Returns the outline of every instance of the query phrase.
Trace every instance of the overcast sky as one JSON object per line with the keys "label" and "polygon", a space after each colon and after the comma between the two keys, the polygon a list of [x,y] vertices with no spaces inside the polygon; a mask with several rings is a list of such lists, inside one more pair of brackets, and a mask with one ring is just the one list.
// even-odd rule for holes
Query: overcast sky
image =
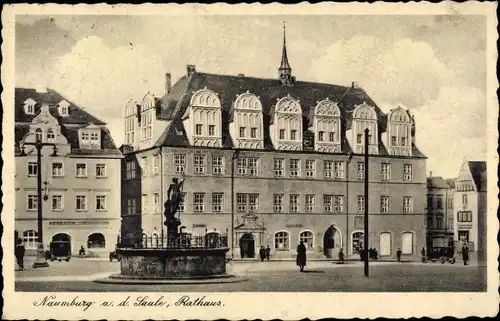
{"label": "overcast sky", "polygon": [[398,105],[408,108],[414,113],[417,127],[417,146],[428,156],[427,171],[439,176],[455,177],[464,156],[474,159],[486,159],[486,19],[480,16],[313,16],[210,16],[204,17],[115,16],[16,16],[16,87],[44,86],[54,89],[108,123],[116,144],[123,142],[122,110],[130,98],[140,102],[148,91],[160,96],[164,95],[164,73],[171,72],[174,82],[185,73],[186,64],[195,64],[198,71],[235,75],[239,73],[255,77],[276,78],[281,55],[282,37],[282,21],[286,19],[288,56],[294,74],[298,80],[316,81],[344,85],[357,81],[385,112]]}

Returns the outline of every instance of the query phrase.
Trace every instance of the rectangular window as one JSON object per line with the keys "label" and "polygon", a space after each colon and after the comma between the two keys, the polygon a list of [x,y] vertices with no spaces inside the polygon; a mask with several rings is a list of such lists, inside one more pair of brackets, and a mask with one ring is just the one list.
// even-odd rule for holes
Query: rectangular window
{"label": "rectangular window", "polygon": [[107,207],[106,206],[106,196],[102,195],[98,195],[97,197],[96,195],[96,211],[105,211]]}
{"label": "rectangular window", "polygon": [[209,136],[215,136],[215,125],[209,125],[208,130],[209,128]]}
{"label": "rectangular window", "polygon": [[199,136],[203,135],[202,134],[203,125],[201,124],[196,124],[195,129],[195,135]]}
{"label": "rectangular window", "polygon": [[335,179],[340,179],[344,178],[344,162],[338,161],[336,161],[335,164]]}
{"label": "rectangular window", "polygon": [[200,174],[204,174],[205,172],[205,155],[194,154],[194,173],[199,175]]}
{"label": "rectangular window", "polygon": [[286,133],[285,129],[280,129],[279,134],[279,139],[284,140],[285,138],[285,131]]}
{"label": "rectangular window", "polygon": [[76,166],[76,177],[87,177],[87,167],[85,163],[77,163]]}
{"label": "rectangular window", "polygon": [[240,127],[239,132],[239,136],[240,138],[244,138],[245,136],[245,132],[246,128],[244,127]]}
{"label": "rectangular window", "polygon": [[381,196],[380,203],[381,209],[381,213],[388,213],[389,211],[389,197],[387,196]]}
{"label": "rectangular window", "polygon": [[401,137],[401,144],[402,146],[406,146],[406,137]]}
{"label": "rectangular window", "polygon": [[324,178],[327,179],[332,179],[333,173],[333,161],[329,160],[324,160],[323,164],[324,166]]}
{"label": "rectangular window", "polygon": [[305,195],[305,212],[311,213],[314,212],[314,195]]}
{"label": "rectangular window", "polygon": [[334,196],[332,195],[323,195],[324,211],[326,213],[332,213],[333,211],[333,200]]}
{"label": "rectangular window", "polygon": [[126,166],[126,178],[128,179],[132,179],[136,177],[136,165],[135,161],[127,161]]}
{"label": "rectangular window", "polygon": [[319,131],[318,134],[318,141],[322,142],[323,140],[324,142],[324,133],[325,135],[324,131]]}
{"label": "rectangular window", "polygon": [[283,200],[284,196],[281,194],[274,194],[273,200],[274,208],[274,212],[277,213],[282,213],[283,211]]}
{"label": "rectangular window", "polygon": [[334,142],[335,134],[334,132],[329,132],[329,140],[330,142]]}
{"label": "rectangular window", "polygon": [[433,196],[431,195],[427,195],[427,209],[432,210],[433,208]]}
{"label": "rectangular window", "polygon": [[248,194],[248,211],[251,213],[255,213],[259,211],[259,194]]}
{"label": "rectangular window", "polygon": [[247,175],[248,171],[248,158],[243,157],[239,157],[237,161],[237,171],[238,175]]}
{"label": "rectangular window", "polygon": [[148,172],[148,161],[147,157],[142,157],[141,160],[141,166],[142,172],[142,176],[147,176]]}
{"label": "rectangular window", "polygon": [[158,174],[160,173],[160,155],[154,155],[153,162],[153,174],[157,175]]}
{"label": "rectangular window", "polygon": [[52,210],[55,211],[59,211],[63,210],[63,206],[62,195],[52,195]]}
{"label": "rectangular window", "polygon": [[284,160],[282,159],[276,159],[275,157],[274,162],[274,176],[277,177],[283,177],[284,175],[284,164],[283,166]]}
{"label": "rectangular window", "polygon": [[448,209],[453,209],[453,197],[448,197],[447,201],[447,205]]}
{"label": "rectangular window", "polygon": [[291,194],[289,200],[289,209],[290,213],[297,213],[298,211],[298,207],[299,195],[293,194]]}
{"label": "rectangular window", "polygon": [[223,170],[223,156],[221,156],[215,155],[217,156],[212,156],[212,174],[215,175],[223,175],[224,171]]}
{"label": "rectangular window", "polygon": [[358,195],[357,198],[357,212],[360,213],[364,213],[365,209],[365,199],[364,195]]}
{"label": "rectangular window", "polygon": [[458,239],[463,242],[469,242],[469,231],[458,231]]}
{"label": "rectangular window", "polygon": [[391,143],[393,146],[397,145],[397,138],[396,136],[392,136],[391,139]]}
{"label": "rectangular window", "polygon": [[52,164],[52,176],[55,177],[60,177],[64,176],[63,165],[63,163],[59,162],[55,162],[53,163]]}
{"label": "rectangular window", "polygon": [[468,201],[467,194],[462,194],[462,203],[463,205],[467,205],[468,203]]}
{"label": "rectangular window", "polygon": [[38,208],[38,199],[37,195],[28,195],[28,199],[27,208],[29,210],[37,210]]}
{"label": "rectangular window", "polygon": [[403,200],[403,213],[406,214],[412,213],[413,209],[413,201],[412,197],[404,197]]}
{"label": "rectangular window", "polygon": [[223,204],[223,193],[213,193],[212,196],[212,211],[215,213],[220,213],[222,212]]}
{"label": "rectangular window", "polygon": [[337,213],[341,213],[343,210],[343,203],[344,199],[343,196],[334,196],[334,212]]}
{"label": "rectangular window", "polygon": [[404,169],[404,173],[403,180],[407,182],[411,182],[412,180],[412,165],[408,164],[404,164],[403,169]]}
{"label": "rectangular window", "polygon": [[141,210],[143,214],[147,212],[147,208],[148,204],[147,199],[147,194],[142,194],[141,205]]}
{"label": "rectangular window", "polygon": [[437,224],[437,228],[439,229],[443,229],[443,218],[441,217],[437,217],[436,220]]}
{"label": "rectangular window", "polygon": [[106,177],[106,164],[96,164],[96,177]]}
{"label": "rectangular window", "polygon": [[314,178],[315,176],[315,161],[313,160],[306,160],[305,167],[305,174],[306,178]]}
{"label": "rectangular window", "polygon": [[87,197],[84,195],[80,195],[76,196],[76,210],[79,211],[86,211],[87,209],[87,201],[86,203]]}
{"label": "rectangular window", "polygon": [[256,138],[257,136],[257,128],[251,128],[251,138]]}
{"label": "rectangular window", "polygon": [[443,209],[443,201],[442,196],[437,196],[436,201],[436,205],[437,209]]}
{"label": "rectangular window", "polygon": [[194,193],[193,196],[194,213],[195,212],[204,212],[204,204],[205,194],[203,193]]}
{"label": "rectangular window", "polygon": [[297,138],[297,130],[293,129],[294,130],[291,130],[290,136],[290,140],[296,140]]}
{"label": "rectangular window", "polygon": [[470,211],[459,211],[457,214],[457,222],[472,222],[472,212]]}
{"label": "rectangular window", "polygon": [[238,193],[236,198],[237,202],[237,211],[240,213],[246,213],[247,211],[247,194],[239,193]]}
{"label": "rectangular window", "polygon": [[28,162],[28,176],[37,176],[38,174],[38,167],[37,162]]}
{"label": "rectangular window", "polygon": [[390,179],[390,164],[384,163],[382,163],[381,166],[382,181],[389,181]]}
{"label": "rectangular window", "polygon": [[160,197],[159,193],[154,193],[153,196],[153,205],[154,213],[159,213],[160,211]]}
{"label": "rectangular window", "polygon": [[363,162],[358,162],[357,165],[357,176],[358,180],[364,180],[365,178],[365,163]]}
{"label": "rectangular window", "polygon": [[290,159],[289,168],[291,178],[292,177],[296,177],[300,176],[299,159]]}
{"label": "rectangular window", "polygon": [[356,142],[359,144],[363,143],[362,142],[362,134],[357,134],[356,138]]}
{"label": "rectangular window", "polygon": [[127,214],[130,215],[135,215],[137,212],[137,199],[128,199],[127,202]]}
{"label": "rectangular window", "polygon": [[248,175],[251,176],[258,176],[258,158],[248,158]]}
{"label": "rectangular window", "polygon": [[174,173],[179,174],[181,174],[185,173],[186,169],[186,155],[182,154],[174,154]]}
{"label": "rectangular window", "polygon": [[181,193],[181,197],[178,210],[179,213],[184,213],[185,211],[185,199],[186,193]]}

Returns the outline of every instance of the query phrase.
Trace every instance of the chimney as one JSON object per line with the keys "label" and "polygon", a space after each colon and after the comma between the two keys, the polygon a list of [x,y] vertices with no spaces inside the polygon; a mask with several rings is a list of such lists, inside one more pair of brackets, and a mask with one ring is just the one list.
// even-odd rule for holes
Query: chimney
{"label": "chimney", "polygon": [[354,81],[352,83],[352,87],[353,89],[358,88],[359,88],[359,86],[358,82]]}
{"label": "chimney", "polygon": [[196,71],[196,66],[194,65],[187,65],[187,75],[188,77],[195,73]]}
{"label": "chimney", "polygon": [[171,88],[171,75],[170,73],[166,73],[165,78],[165,94],[168,94],[170,92]]}
{"label": "chimney", "polygon": [[242,73],[239,73],[238,75],[239,77],[243,77],[246,76]]}

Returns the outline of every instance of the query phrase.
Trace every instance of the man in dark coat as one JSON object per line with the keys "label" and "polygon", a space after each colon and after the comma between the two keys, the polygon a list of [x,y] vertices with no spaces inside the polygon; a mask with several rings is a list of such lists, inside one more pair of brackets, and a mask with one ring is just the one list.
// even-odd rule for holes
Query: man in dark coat
{"label": "man in dark coat", "polygon": [[270,260],[270,254],[271,250],[269,246],[268,244],[265,250],[267,262],[268,261]]}
{"label": "man in dark coat", "polygon": [[263,246],[261,246],[259,252],[259,257],[260,255],[261,262],[263,262],[266,256],[265,250]]}
{"label": "man in dark coat", "polygon": [[15,256],[20,269],[23,270],[24,268],[24,261],[23,261],[25,253],[25,247],[24,247],[22,239],[18,238],[17,243],[15,250]]}
{"label": "man in dark coat", "polygon": [[462,256],[464,263],[464,265],[467,265],[467,261],[469,260],[469,250],[466,244],[465,243],[462,249]]}
{"label": "man in dark coat", "polygon": [[376,248],[374,246],[373,251],[374,260],[378,260],[378,252]]}
{"label": "man in dark coat", "polygon": [[344,256],[343,249],[341,248],[338,255],[339,257],[339,263],[343,264],[344,262]]}
{"label": "man in dark coat", "polygon": [[397,253],[396,251],[397,257],[398,262],[401,262],[401,258],[402,252],[400,248],[398,248]]}
{"label": "man in dark coat", "polygon": [[304,271],[304,266],[306,266],[306,248],[302,240],[300,243],[297,248],[297,257],[296,262],[298,267],[299,265],[300,269],[300,273]]}

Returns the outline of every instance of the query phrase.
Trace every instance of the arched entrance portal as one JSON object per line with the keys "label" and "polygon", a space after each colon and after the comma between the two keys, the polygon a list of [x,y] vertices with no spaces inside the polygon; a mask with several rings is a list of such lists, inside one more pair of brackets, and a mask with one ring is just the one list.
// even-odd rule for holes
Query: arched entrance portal
{"label": "arched entrance portal", "polygon": [[58,233],[60,234],[56,234],[52,237],[52,241],[55,242],[63,242],[67,243],[67,247],[70,251],[70,253],[72,248],[71,245],[71,238],[68,234],[62,233]]}
{"label": "arched entrance portal", "polygon": [[239,241],[240,248],[241,258],[254,258],[255,254],[255,241],[251,233],[246,233],[244,234],[243,234]]}
{"label": "arched entrance portal", "polygon": [[341,237],[340,233],[334,225],[332,225],[325,231],[324,236],[323,243],[324,255],[328,258],[332,258],[336,253],[337,255],[341,247]]}

